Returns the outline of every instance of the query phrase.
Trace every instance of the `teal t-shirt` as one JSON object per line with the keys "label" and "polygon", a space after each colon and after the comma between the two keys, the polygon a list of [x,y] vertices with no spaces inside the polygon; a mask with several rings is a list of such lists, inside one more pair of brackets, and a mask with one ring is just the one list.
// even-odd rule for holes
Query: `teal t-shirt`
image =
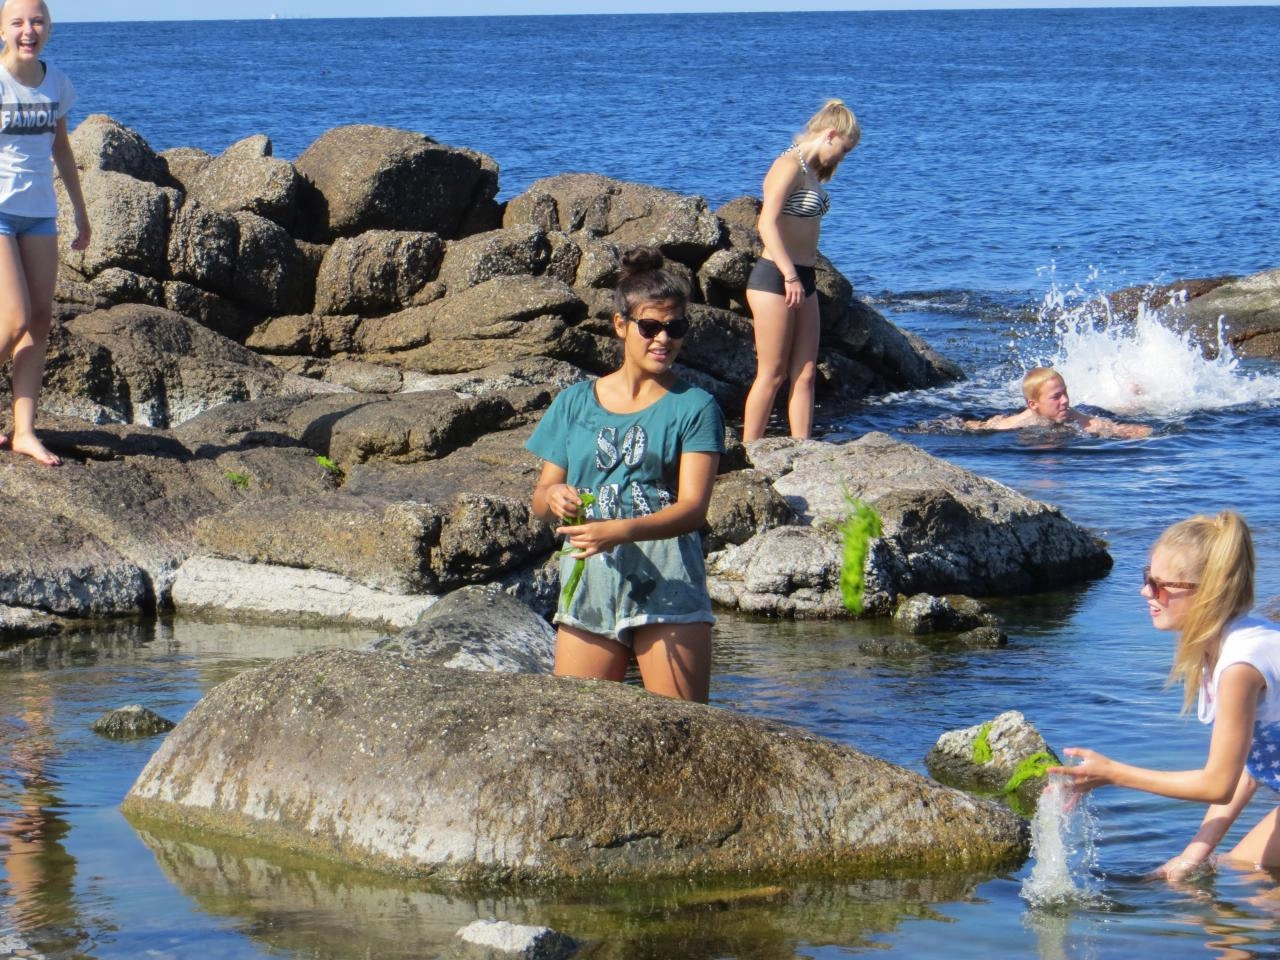
{"label": "teal t-shirt", "polygon": [[711,394],[677,380],[663,397],[641,411],[624,414],[609,412],[596,400],[594,380],[575,384],[559,393],[525,445],[541,459],[566,469],[566,481],[580,491],[591,491],[598,499],[586,513],[593,519],[615,519],[649,515],[676,501],[681,454],[688,452],[724,453],[724,422],[721,410]]}

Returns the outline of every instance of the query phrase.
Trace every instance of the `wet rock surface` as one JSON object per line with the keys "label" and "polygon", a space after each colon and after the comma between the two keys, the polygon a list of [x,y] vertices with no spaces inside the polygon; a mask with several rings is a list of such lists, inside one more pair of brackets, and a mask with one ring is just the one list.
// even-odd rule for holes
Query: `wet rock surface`
{"label": "wet rock surface", "polygon": [[432,668],[392,655],[339,651],[289,658],[223,683],[197,705],[161,746],[130,791],[124,807],[131,816],[175,821],[368,867],[455,881],[595,880],[712,874],[821,872],[827,875],[968,869],[1017,864],[1026,853],[1026,823],[1008,811],[798,729],[714,708],[656,697],[622,684]]}

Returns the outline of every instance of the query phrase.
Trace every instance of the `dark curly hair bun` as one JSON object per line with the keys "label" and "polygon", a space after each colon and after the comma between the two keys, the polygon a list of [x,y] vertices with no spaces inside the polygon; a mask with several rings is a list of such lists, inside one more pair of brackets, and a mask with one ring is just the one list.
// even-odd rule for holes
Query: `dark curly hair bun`
{"label": "dark curly hair bun", "polygon": [[665,267],[665,260],[661,251],[654,247],[636,247],[625,251],[622,255],[618,281],[615,288],[615,309],[620,315],[629,316],[634,308],[640,304],[652,302],[673,302],[686,306],[690,295],[689,286],[683,278]]}

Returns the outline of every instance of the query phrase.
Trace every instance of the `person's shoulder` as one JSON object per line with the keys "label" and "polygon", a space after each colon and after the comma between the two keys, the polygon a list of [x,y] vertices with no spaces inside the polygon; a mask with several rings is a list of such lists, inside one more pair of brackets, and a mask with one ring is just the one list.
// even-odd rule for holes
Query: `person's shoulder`
{"label": "person's shoulder", "polygon": [[680,401],[682,405],[694,409],[702,409],[708,407],[713,407],[718,411],[720,407],[713,395],[704,389],[703,389],[678,378],[669,387],[668,392]]}

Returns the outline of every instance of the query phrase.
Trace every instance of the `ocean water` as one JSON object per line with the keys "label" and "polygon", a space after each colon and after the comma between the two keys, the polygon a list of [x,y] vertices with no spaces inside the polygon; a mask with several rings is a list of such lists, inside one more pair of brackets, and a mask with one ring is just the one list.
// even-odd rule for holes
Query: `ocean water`
{"label": "ocean water", "polygon": [[[157,149],[193,145],[216,153],[244,136],[268,133],[279,156],[295,157],[326,128],[355,121],[400,126],[491,154],[502,168],[501,197],[514,197],[539,177],[586,170],[704,195],[713,206],[757,189],[765,168],[824,96],[845,96],[864,123],[864,141],[835,177],[821,248],[866,297],[963,366],[969,379],[948,388],[878,398],[823,428],[831,440],[882,429],[1047,502],[1107,540],[1116,568],[1101,581],[994,604],[1011,638],[1006,649],[973,652],[923,644],[917,654],[887,658],[867,652],[883,623],[768,623],[726,615],[718,628],[712,694],[715,704],[797,724],[915,769],[940,733],[1019,708],[1057,749],[1082,744],[1142,765],[1185,770],[1202,762],[1208,732],[1178,715],[1179,693],[1163,688],[1172,639],[1152,629],[1137,589],[1148,546],[1165,525],[1193,512],[1240,508],[1255,528],[1262,603],[1280,610],[1280,507],[1275,490],[1280,368],[1268,361],[1206,360],[1198,344],[1169,334],[1152,311],[1127,324],[1103,324],[1109,290],[1187,278],[1276,268],[1280,8],[1236,8],[59,25],[47,55],[70,73],[81,94],[71,120],[104,111],[137,130]],[[1030,862],[1014,874],[840,883],[806,882],[478,895],[335,871],[197,837],[134,830],[115,808],[155,744],[105,744],[86,725],[106,707],[140,700],[177,720],[212,684],[275,655],[364,640],[369,634],[279,630],[184,621],[116,625],[47,649],[36,643],[0,662],[0,958],[23,942],[54,958],[418,958],[444,955],[453,931],[483,916],[552,925],[587,939],[590,957],[830,959],[847,957],[1246,958],[1280,957],[1277,877],[1232,869],[1177,887],[1146,878],[1191,836],[1202,809],[1133,792],[1101,791],[1090,800],[1088,857]],[[1022,369],[1045,361],[1065,370],[1074,401],[1154,424],[1143,442],[948,431],[946,417],[1013,408]],[[1024,898],[1044,876],[1087,897]],[[1240,822],[1256,821],[1276,800],[1260,795]]]}

